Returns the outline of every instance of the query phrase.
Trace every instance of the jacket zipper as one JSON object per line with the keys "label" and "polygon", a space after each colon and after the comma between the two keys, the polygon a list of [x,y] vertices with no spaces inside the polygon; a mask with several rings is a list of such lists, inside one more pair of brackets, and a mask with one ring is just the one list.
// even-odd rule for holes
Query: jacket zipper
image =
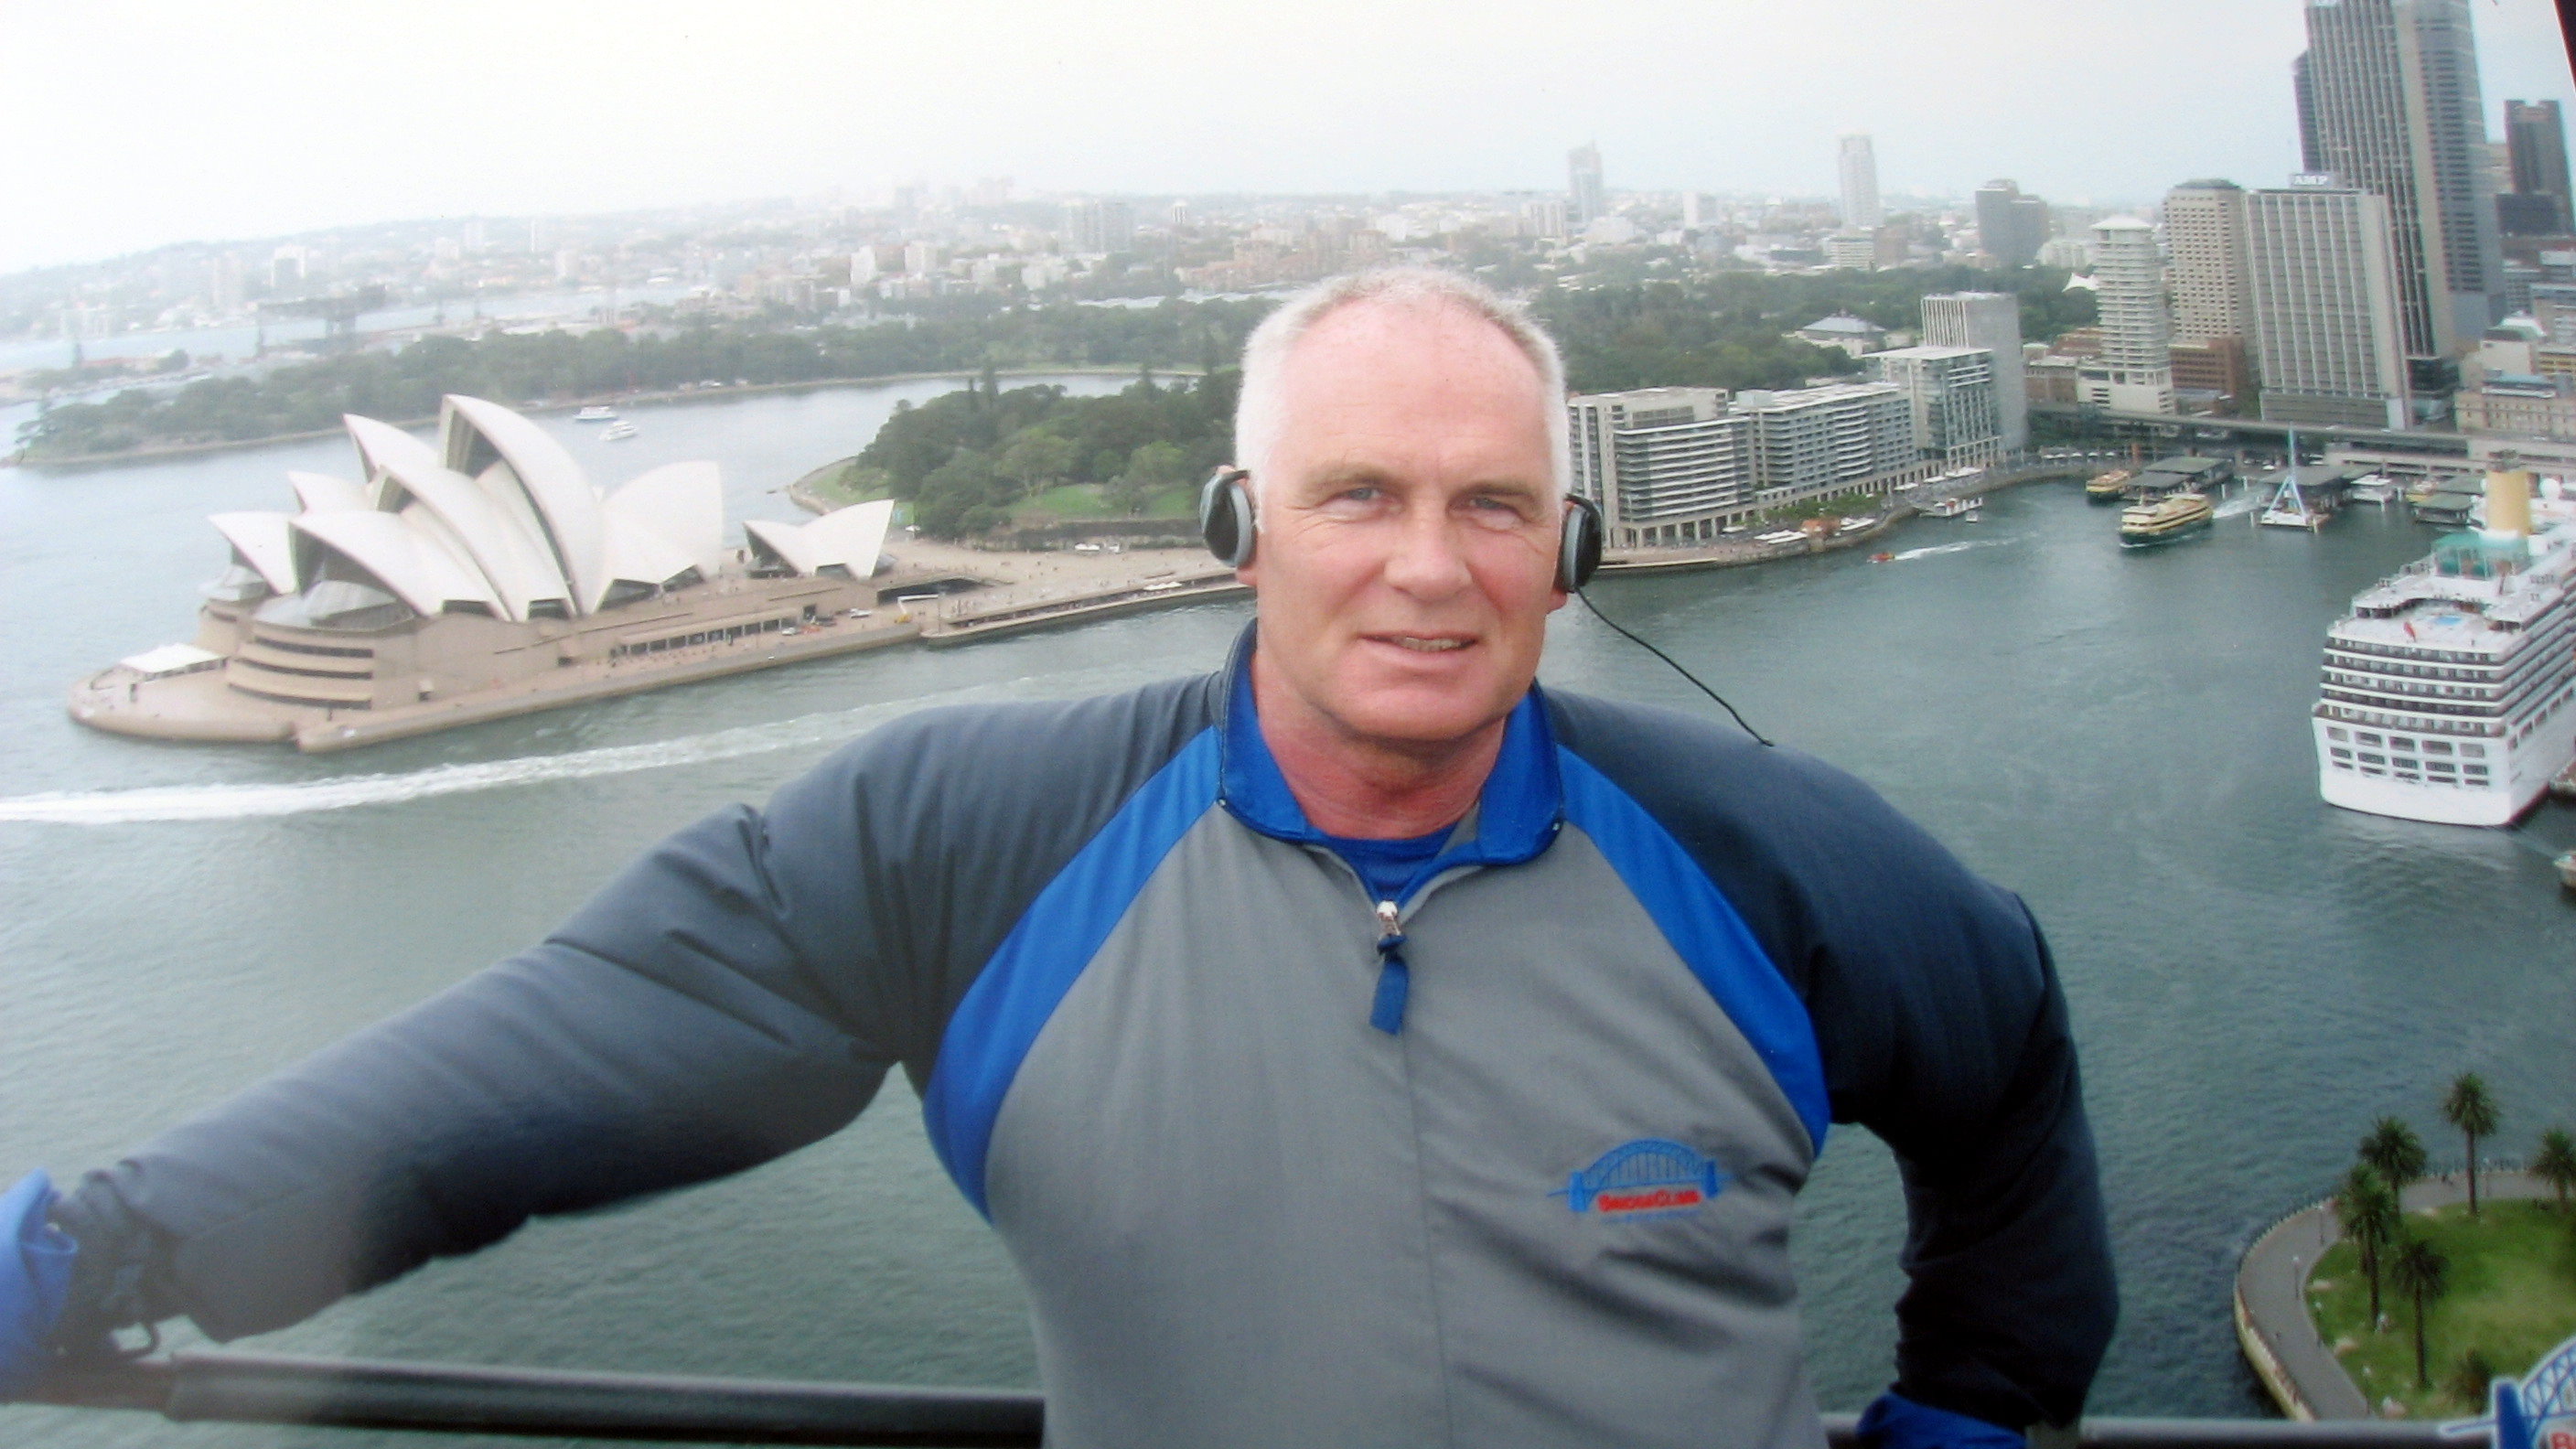
{"label": "jacket zipper", "polygon": [[1400,951],[1405,941],[1398,902],[1391,899],[1378,901],[1374,909],[1379,934],[1376,946],[1382,964],[1369,1021],[1372,1026],[1390,1035],[1400,1034],[1409,995],[1410,969]]}

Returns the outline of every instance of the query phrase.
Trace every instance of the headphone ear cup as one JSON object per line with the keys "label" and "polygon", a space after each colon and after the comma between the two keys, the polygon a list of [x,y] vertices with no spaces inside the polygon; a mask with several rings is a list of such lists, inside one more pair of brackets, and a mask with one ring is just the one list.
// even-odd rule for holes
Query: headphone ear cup
{"label": "headphone ear cup", "polygon": [[1575,495],[1563,517],[1556,580],[1559,589],[1570,594],[1581,590],[1598,570],[1604,548],[1605,532],[1598,504]]}
{"label": "headphone ear cup", "polygon": [[1225,468],[1213,475],[1203,487],[1198,510],[1203,539],[1214,557],[1238,569],[1252,560],[1256,537],[1251,499],[1244,482],[1249,476],[1241,469]]}

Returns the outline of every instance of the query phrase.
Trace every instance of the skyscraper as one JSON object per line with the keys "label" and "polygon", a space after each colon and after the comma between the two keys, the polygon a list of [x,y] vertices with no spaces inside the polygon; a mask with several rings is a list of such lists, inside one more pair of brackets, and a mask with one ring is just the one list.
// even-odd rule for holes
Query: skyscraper
{"label": "skyscraper", "polygon": [[2173,305],[2173,342],[2199,347],[2227,337],[2246,342],[2251,332],[2251,293],[2246,258],[2244,191],[2231,181],[2198,179],[2173,188],[2165,199],[2162,216],[2170,265],[2169,283]]}
{"label": "skyscraper", "polygon": [[2263,383],[2262,416],[2273,421],[2396,428],[2408,422],[2407,380],[2391,205],[2381,195],[2319,177],[2282,189],[2245,193],[2246,249],[2255,346]]}
{"label": "skyscraper", "polygon": [[2300,142],[2302,172],[2315,173],[2325,170],[2322,142],[2318,132],[2317,111],[2310,56],[2303,51],[2293,62],[2293,88]]}
{"label": "skyscraper", "polygon": [[2320,169],[2387,200],[2405,351],[2413,357],[2454,356],[2469,348],[2496,318],[2504,289],[2486,164],[2484,124],[2469,0],[2308,0],[2307,58]]}
{"label": "skyscraper", "polygon": [[2570,214],[2570,172],[2560,105],[2555,99],[2529,103],[2508,99],[2503,110],[2511,180],[2511,195],[2498,201],[2505,232],[2516,235],[2564,235],[2576,226]]}
{"label": "skyscraper", "polygon": [[1871,353],[1864,363],[1870,376],[1901,387],[1909,399],[1916,443],[1924,457],[1945,469],[1994,463],[2004,449],[2000,429],[1995,358],[1989,349],[1929,345]]}
{"label": "skyscraper", "polygon": [[1982,249],[2000,266],[2009,267],[2031,263],[2050,235],[2049,214],[2046,203],[2038,197],[2023,195],[2014,181],[2000,178],[1976,190],[1974,201]]}
{"label": "skyscraper", "polygon": [[2096,257],[2097,309],[2104,340],[2102,352],[2079,369],[2079,401],[2122,412],[2172,414],[2176,411],[2170,367],[2164,264],[2152,227],[2142,220],[2125,216],[2106,219],[2092,227]]}
{"label": "skyscraper", "polygon": [[2028,443],[2026,380],[2018,298],[2007,292],[1967,292],[1926,295],[1921,302],[1921,320],[1925,346],[1982,349],[1994,354],[1994,388],[2001,448],[2016,451]]}
{"label": "skyscraper", "polygon": [[1572,150],[1568,155],[1571,226],[1577,232],[1607,213],[1606,192],[1602,159],[1597,143],[1588,143]]}
{"label": "skyscraper", "polygon": [[1843,226],[1848,229],[1873,231],[1884,222],[1871,136],[1859,133],[1847,133],[1839,138],[1839,168]]}

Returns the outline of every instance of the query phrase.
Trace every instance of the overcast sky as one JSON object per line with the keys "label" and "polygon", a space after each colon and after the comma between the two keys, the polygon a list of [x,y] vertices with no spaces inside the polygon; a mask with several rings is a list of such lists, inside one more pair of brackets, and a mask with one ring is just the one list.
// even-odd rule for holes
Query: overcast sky
{"label": "overcast sky", "polygon": [[[2002,175],[2055,200],[2143,201],[2192,176],[2274,185],[2298,164],[2287,66],[2302,44],[2302,0],[1730,0],[1428,5],[1369,0],[1087,0],[1083,3],[558,3],[119,3],[0,0],[0,270],[105,256],[180,240],[253,237],[402,217],[562,213],[841,190],[860,200],[903,178],[955,184],[1005,174],[1026,191],[1202,192],[1563,188],[1567,148],[1597,139],[1612,187],[1829,194],[1836,132],[1873,132],[1884,189],[1960,192]],[[2576,101],[2550,0],[2474,0],[2491,131],[2506,97]]]}

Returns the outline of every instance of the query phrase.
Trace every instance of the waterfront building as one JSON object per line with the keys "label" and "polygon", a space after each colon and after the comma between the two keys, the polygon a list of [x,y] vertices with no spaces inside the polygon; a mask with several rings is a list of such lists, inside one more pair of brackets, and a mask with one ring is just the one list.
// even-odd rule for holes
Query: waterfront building
{"label": "waterfront building", "polygon": [[2033,262],[2051,233],[2048,205],[2038,197],[2023,195],[2014,180],[1998,178],[1977,189],[1973,198],[1981,248],[1997,267],[2013,267]]}
{"label": "waterfront building", "polygon": [[1902,388],[1910,404],[1916,444],[1921,456],[1946,470],[1966,466],[1981,466],[1997,461],[2004,451],[1996,353],[1983,347],[1918,346],[1873,353],[1866,359],[1870,377]]}
{"label": "waterfront building", "polygon": [[1918,449],[1912,399],[1900,386],[1873,382],[1730,396],[1721,389],[1661,388],[1576,396],[1568,401],[1574,491],[1602,507],[1608,542],[1615,547],[1670,547],[1715,540],[1725,528],[1761,511],[1820,495],[1879,492],[1942,471]]}
{"label": "waterfront building", "polygon": [[1127,251],[1133,248],[1135,227],[1133,207],[1124,201],[1083,198],[1067,202],[1064,208],[1064,233],[1069,250],[1085,254],[1106,254]]}
{"label": "waterfront building", "polygon": [[1868,134],[1846,133],[1837,140],[1842,225],[1852,231],[1873,231],[1884,223],[1872,139]]}
{"label": "waterfront building", "polygon": [[2564,236],[2576,230],[2576,219],[2572,219],[2570,171],[2560,104],[2556,99],[2531,102],[2507,100],[2504,109],[2510,190],[2498,197],[2500,230],[2509,236]]}
{"label": "waterfront building", "polygon": [[1922,340],[1926,346],[1983,349],[1992,354],[1999,434],[2003,450],[2016,452],[2028,444],[2028,388],[2025,352],[2021,333],[2019,300],[2014,294],[1995,292],[1965,292],[1925,295],[1921,305]]}
{"label": "waterfront building", "polygon": [[2305,14],[2318,170],[2387,200],[2403,352],[2417,358],[2458,356],[2498,317],[2503,283],[2469,0],[2309,0]]}
{"label": "waterfront building", "polygon": [[2256,190],[2246,193],[2247,251],[2258,371],[2263,381],[2262,416],[2271,421],[2402,429],[2408,422],[2408,377],[2386,198],[2324,177],[2305,177],[2289,188]]}
{"label": "waterfront building", "polygon": [[487,400],[448,396],[434,443],[373,419],[346,417],[360,479],[290,472],[298,512],[225,512],[210,519],[231,549],[230,568],[207,587],[194,639],[125,658],[75,686],[68,707],[77,722],[112,732],[200,741],[290,741],[321,751],[907,637],[914,631],[852,617],[872,614],[892,503],[860,504],[802,525],[748,519],[742,549],[726,547],[722,483],[712,463],[656,467],[603,497],[559,441],[523,417]]}
{"label": "waterfront building", "polygon": [[1622,547],[1712,540],[1727,523],[1751,510],[1755,492],[1751,419],[1730,412],[1725,389],[1656,388],[1572,397],[1568,401],[1574,491],[1602,507],[1607,541]]}
{"label": "waterfront building", "polygon": [[2458,390],[2454,399],[2456,422],[2463,433],[2506,439],[2525,439],[2576,442],[2576,389],[2567,378],[2528,373],[2496,372]]}
{"label": "waterfront building", "polygon": [[2093,225],[2098,311],[2103,337],[2102,352],[2081,369],[2080,402],[2115,411],[2172,415],[2176,410],[2168,349],[2169,339],[2163,259],[2151,226],[2133,217],[2113,217]]}
{"label": "waterfront building", "polygon": [[2168,191],[2161,213],[2168,256],[2177,372],[2184,367],[2179,348],[2206,349],[2223,339],[2235,339],[2234,357],[2244,358],[2244,341],[2251,336],[2251,282],[2246,257],[2244,190],[2231,181],[2213,179],[2187,182]]}
{"label": "waterfront building", "polygon": [[1917,446],[1911,398],[1891,383],[1836,384],[1796,390],[1739,392],[1732,410],[1751,419],[1757,503],[1766,508],[1835,492],[1882,492],[1901,482],[1916,481],[1941,471],[1922,462]]}
{"label": "waterfront building", "polygon": [[1597,143],[1586,143],[1568,153],[1570,228],[1578,232],[1608,214],[1603,163]]}

